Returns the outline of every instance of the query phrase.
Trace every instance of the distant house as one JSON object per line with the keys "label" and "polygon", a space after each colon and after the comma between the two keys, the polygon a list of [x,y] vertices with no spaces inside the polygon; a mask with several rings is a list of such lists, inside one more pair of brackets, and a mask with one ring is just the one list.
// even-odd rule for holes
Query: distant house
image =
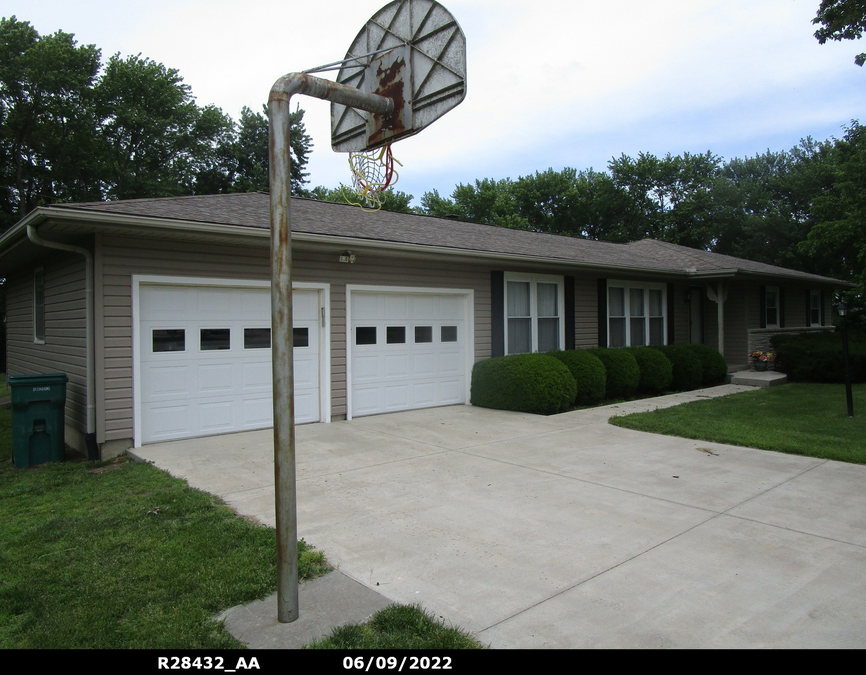
{"label": "distant house", "polygon": [[[831,291],[846,284],[832,279],[651,240],[623,245],[391,212],[366,213],[349,206],[295,198],[292,205],[297,422],[316,422],[468,401],[471,367],[480,359],[511,353],[603,346],[703,342],[721,350],[733,368],[747,365],[750,350],[765,343],[773,332],[829,329]],[[67,442],[82,448],[89,428],[91,448],[107,458],[139,444],[271,426],[268,195],[253,193],[58,205],[35,210],[0,237],[0,275],[7,277],[8,374],[63,371],[70,376],[67,410]]]}

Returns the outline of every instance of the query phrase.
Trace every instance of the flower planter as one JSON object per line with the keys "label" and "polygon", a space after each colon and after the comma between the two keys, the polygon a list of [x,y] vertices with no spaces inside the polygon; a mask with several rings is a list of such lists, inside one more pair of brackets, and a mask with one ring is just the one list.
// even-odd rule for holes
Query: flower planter
{"label": "flower planter", "polygon": [[754,364],[755,370],[758,372],[764,372],[768,370],[768,364],[765,362],[760,361],[756,361]]}

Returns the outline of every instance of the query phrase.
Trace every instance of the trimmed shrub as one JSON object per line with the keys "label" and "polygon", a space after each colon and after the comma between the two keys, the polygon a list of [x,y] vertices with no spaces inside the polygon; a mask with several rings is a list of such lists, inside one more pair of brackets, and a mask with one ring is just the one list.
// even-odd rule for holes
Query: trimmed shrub
{"label": "trimmed shrub", "polygon": [[598,357],[586,350],[569,350],[564,351],[547,352],[547,354],[560,360],[569,370],[576,382],[577,391],[574,403],[578,405],[590,405],[604,399],[606,387],[606,369]]}
{"label": "trimmed shrub", "polygon": [[672,389],[678,391],[687,391],[699,388],[703,385],[703,370],[700,358],[694,350],[688,349],[688,345],[669,345],[665,346],[651,347],[663,353],[671,363],[673,376],[671,384]]}
{"label": "trimmed shrub", "polygon": [[[845,382],[845,368],[841,332],[823,333],[783,334],[771,337],[771,344],[776,354],[776,369],[786,373],[790,381],[837,383]],[[852,330],[849,334],[849,360],[853,382],[866,382],[866,334]]]}
{"label": "trimmed shrub", "polygon": [[631,351],[627,349],[606,348],[587,350],[598,357],[604,365],[606,370],[606,395],[607,399],[631,398],[636,392],[640,379],[640,369]]}
{"label": "trimmed shrub", "polygon": [[701,362],[702,368],[702,381],[704,385],[714,385],[723,382],[728,370],[728,366],[724,357],[715,349],[707,345],[691,343],[682,345],[684,347],[693,351],[697,355]]}
{"label": "trimmed shrub", "polygon": [[577,384],[568,369],[560,360],[545,354],[521,354],[486,359],[475,364],[472,372],[470,401],[473,405],[495,409],[519,411],[548,415],[567,410],[575,399]]}
{"label": "trimmed shrub", "polygon": [[659,351],[650,347],[635,347],[630,349],[638,364],[640,371],[640,380],[638,386],[638,392],[654,393],[665,390],[670,387],[673,377],[673,367],[667,357]]}

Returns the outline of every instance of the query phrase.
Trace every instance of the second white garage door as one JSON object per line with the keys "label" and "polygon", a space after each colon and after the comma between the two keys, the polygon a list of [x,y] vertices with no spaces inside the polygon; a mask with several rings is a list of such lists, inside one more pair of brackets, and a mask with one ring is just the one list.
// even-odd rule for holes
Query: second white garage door
{"label": "second white garage door", "polygon": [[350,415],[357,416],[462,403],[466,403],[468,327],[469,297],[466,293],[408,292],[391,292],[349,289]]}

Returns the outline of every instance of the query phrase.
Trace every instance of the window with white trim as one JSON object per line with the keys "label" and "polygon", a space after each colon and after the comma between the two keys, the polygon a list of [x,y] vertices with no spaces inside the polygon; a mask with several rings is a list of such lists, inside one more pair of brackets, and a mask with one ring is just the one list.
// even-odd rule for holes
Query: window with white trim
{"label": "window with white trim", "polygon": [[809,310],[810,326],[822,326],[821,315],[821,290],[810,290],[810,308]]}
{"label": "window with white trim", "polygon": [[33,301],[33,328],[34,342],[43,343],[45,339],[45,277],[43,268],[37,268],[34,272]]}
{"label": "window with white trim", "polygon": [[511,354],[554,351],[563,348],[564,340],[564,277],[528,275],[505,273],[505,354]]}
{"label": "window with white trim", "polygon": [[608,282],[608,347],[659,345],[665,344],[666,308],[665,287],[661,285],[647,284],[637,284],[629,282]]}
{"label": "window with white trim", "polygon": [[770,328],[778,328],[780,325],[779,300],[780,295],[778,287],[767,286],[765,289],[765,327]]}

